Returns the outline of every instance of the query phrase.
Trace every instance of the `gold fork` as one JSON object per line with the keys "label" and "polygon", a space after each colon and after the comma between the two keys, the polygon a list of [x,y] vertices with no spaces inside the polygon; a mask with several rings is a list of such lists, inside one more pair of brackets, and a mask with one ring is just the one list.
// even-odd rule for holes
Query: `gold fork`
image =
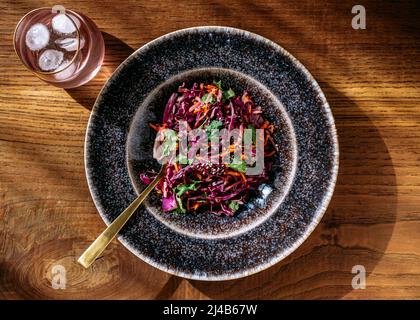
{"label": "gold fork", "polygon": [[157,176],[131,204],[108,226],[85,251],[79,258],[78,261],[83,267],[88,268],[99,256],[105,249],[122,228],[140,205],[153,189],[162,178],[165,172],[165,165],[163,165],[160,170]]}

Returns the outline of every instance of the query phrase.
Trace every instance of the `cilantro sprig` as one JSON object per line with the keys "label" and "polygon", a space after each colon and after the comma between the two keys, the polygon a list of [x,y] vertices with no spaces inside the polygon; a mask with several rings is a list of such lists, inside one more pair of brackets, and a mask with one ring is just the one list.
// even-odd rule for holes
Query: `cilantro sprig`
{"label": "cilantro sprig", "polygon": [[194,181],[193,183],[189,184],[181,184],[177,186],[174,188],[175,198],[177,202],[180,212],[184,213],[187,211],[186,210],[183,206],[182,200],[181,197],[185,192],[189,191],[193,191],[197,190],[197,188],[196,184],[200,182],[201,181]]}
{"label": "cilantro sprig", "polygon": [[233,162],[233,163],[228,164],[228,167],[233,169],[239,172],[245,173],[247,168],[247,165],[245,161],[242,161],[238,163]]}
{"label": "cilantro sprig", "polygon": [[224,100],[229,100],[231,98],[235,97],[235,92],[230,88],[227,90],[223,90],[222,85],[222,81],[220,80],[218,81],[213,81],[213,82],[222,92],[223,101]]}

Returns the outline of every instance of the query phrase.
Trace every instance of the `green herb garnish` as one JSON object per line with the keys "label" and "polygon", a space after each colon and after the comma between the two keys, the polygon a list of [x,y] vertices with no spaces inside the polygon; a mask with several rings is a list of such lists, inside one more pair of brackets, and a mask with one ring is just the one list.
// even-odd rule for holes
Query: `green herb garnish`
{"label": "green herb garnish", "polygon": [[[213,94],[211,94],[211,96],[208,102],[210,102],[212,104],[216,102],[217,101]],[[206,102],[207,98],[208,100],[209,93],[206,93],[201,99],[202,102]]]}
{"label": "green herb garnish", "polygon": [[229,208],[234,212],[236,212],[239,208],[240,205],[239,204],[237,201],[231,201],[229,205]]}
{"label": "green herb garnish", "polygon": [[231,98],[235,97],[235,92],[231,89],[230,89],[226,91],[223,91],[223,99],[225,100],[229,100]]}
{"label": "green herb garnish", "polygon": [[230,164],[228,164],[228,168],[229,167],[235,170],[240,172],[245,173],[247,168],[246,162],[242,161],[238,163],[236,163],[234,162]]}
{"label": "green herb garnish", "polygon": [[217,120],[213,120],[210,124],[204,127],[208,138],[211,140],[215,137],[218,131],[214,132],[212,131],[215,130],[219,130],[223,127],[223,123],[221,121]]}
{"label": "green herb garnish", "polygon": [[214,79],[213,84],[214,84],[222,91],[223,91],[221,81],[220,79],[217,83]]}
{"label": "green herb garnish", "polygon": [[217,120],[213,120],[209,125],[205,126],[205,129],[208,134],[211,133],[212,130],[218,130],[222,128],[223,124],[221,121]]}
{"label": "green herb garnish", "polygon": [[233,97],[235,97],[235,93],[230,87],[229,90],[223,90],[222,85],[222,83],[220,79],[218,82],[214,81],[213,82],[222,92],[222,96],[224,100],[228,100]]}
{"label": "green herb garnish", "polygon": [[256,130],[254,126],[250,124],[249,123],[247,128],[250,129],[252,129],[252,143],[255,144],[256,144],[257,136]]}
{"label": "green herb garnish", "polygon": [[162,146],[162,156],[168,156],[173,152],[177,149],[176,148],[178,140],[177,134],[174,130],[168,129],[164,131],[164,133],[165,139]]}
{"label": "green herb garnish", "polygon": [[193,190],[193,191],[197,190],[196,184],[200,182],[199,181],[195,181],[191,184],[187,184],[189,185],[183,184],[181,184],[177,186],[174,188],[175,198],[178,204],[178,207],[181,212],[184,213],[186,212],[185,207],[184,209],[183,204],[181,198],[181,197],[185,192]]}
{"label": "green herb garnish", "polygon": [[175,187],[174,190],[175,194],[179,196],[182,196],[185,192],[193,190],[191,191],[193,191],[197,190],[196,183],[197,185],[198,181],[195,181],[191,184],[181,184]]}

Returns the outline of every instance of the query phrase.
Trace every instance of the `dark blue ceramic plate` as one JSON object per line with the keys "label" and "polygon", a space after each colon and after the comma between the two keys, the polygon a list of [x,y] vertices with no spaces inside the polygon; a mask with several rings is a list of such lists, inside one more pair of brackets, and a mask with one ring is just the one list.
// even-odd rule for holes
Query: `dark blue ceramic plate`
{"label": "dark blue ceramic plate", "polygon": [[147,44],[132,54],[114,73],[101,92],[92,111],[86,134],[85,155],[86,170],[89,187],[96,206],[107,225],[132,202],[143,187],[138,178],[140,172],[158,165],[152,158],[154,134],[148,127],[149,122],[161,122],[164,106],[171,93],[182,83],[221,81],[238,93],[246,88],[263,109],[264,114],[277,128],[274,139],[280,148],[271,173],[269,185],[273,191],[263,200],[257,193],[235,217],[217,217],[211,214],[191,215],[178,215],[162,213],[158,196],[152,195],[122,230],[119,239],[129,250],[148,263],[164,271],[183,277],[204,280],[227,280],[246,276],[261,271],[278,262],[295,250],[309,235],[322,218],[333,192],[338,169],[338,145],[333,116],[321,89],[306,69],[293,57],[278,45],[260,36],[241,30],[223,27],[201,27],[177,31],[161,37]]}

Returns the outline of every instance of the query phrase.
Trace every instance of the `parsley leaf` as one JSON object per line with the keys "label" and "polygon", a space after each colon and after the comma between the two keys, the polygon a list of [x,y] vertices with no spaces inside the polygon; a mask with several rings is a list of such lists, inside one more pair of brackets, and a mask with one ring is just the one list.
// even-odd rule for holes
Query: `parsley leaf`
{"label": "parsley leaf", "polygon": [[235,93],[230,87],[229,90],[223,90],[222,85],[222,83],[220,79],[218,82],[214,81],[213,82],[222,92],[222,96],[224,100],[229,100],[231,98],[235,97]]}
{"label": "parsley leaf", "polygon": [[177,202],[178,206],[180,212],[185,213],[186,211],[183,205],[181,197],[185,192],[192,190],[197,190],[196,184],[200,182],[198,181],[194,181],[193,183],[188,185],[184,184],[181,184],[175,187],[174,190],[175,194],[175,198]]}
{"label": "parsley leaf", "polygon": [[[212,104],[216,102],[216,99],[212,93],[211,96],[208,102],[210,102]],[[210,93],[206,93],[201,99],[202,102],[206,102],[208,98],[209,94]]]}
{"label": "parsley leaf", "polygon": [[229,208],[234,212],[236,212],[239,208],[240,205],[239,204],[237,201],[231,201],[229,205]]}
{"label": "parsley leaf", "polygon": [[176,208],[177,212],[178,213],[185,213],[186,211],[184,207],[183,208],[183,204],[182,201],[180,197],[176,195],[175,198],[177,202],[178,206],[177,210]]}
{"label": "parsley leaf", "polygon": [[229,167],[233,169],[240,172],[245,173],[247,168],[246,162],[242,161],[239,163],[234,163],[228,164],[228,168]]}
{"label": "parsley leaf", "polygon": [[219,89],[223,91],[221,81],[220,79],[217,83],[215,80],[213,82]]}
{"label": "parsley leaf", "polygon": [[235,92],[231,89],[230,89],[226,91],[223,91],[223,97],[225,100],[229,100],[231,98],[235,97]]}
{"label": "parsley leaf", "polygon": [[216,129],[221,129],[223,125],[223,123],[221,121],[217,120],[213,120],[209,125],[205,126],[205,130],[209,132],[211,132],[211,130]]}
{"label": "parsley leaf", "polygon": [[169,156],[172,152],[176,150],[177,143],[178,139],[177,134],[174,130],[168,129],[164,131],[164,133],[165,139],[162,145],[162,156]]}
{"label": "parsley leaf", "polygon": [[250,124],[248,124],[248,129],[252,129],[252,143],[255,144],[256,144],[257,137],[256,136],[256,130],[254,126]]}
{"label": "parsley leaf", "polygon": [[217,120],[213,120],[209,125],[205,126],[205,129],[208,139],[211,141],[214,136],[215,138],[216,133],[213,133],[213,130],[219,130],[223,127],[223,123],[221,121]]}
{"label": "parsley leaf", "polygon": [[174,188],[174,192],[175,192],[177,196],[181,196],[182,195],[186,192],[192,190],[194,191],[197,190],[196,184],[199,183],[196,181],[191,184],[187,185],[188,184],[181,184],[177,186]]}

